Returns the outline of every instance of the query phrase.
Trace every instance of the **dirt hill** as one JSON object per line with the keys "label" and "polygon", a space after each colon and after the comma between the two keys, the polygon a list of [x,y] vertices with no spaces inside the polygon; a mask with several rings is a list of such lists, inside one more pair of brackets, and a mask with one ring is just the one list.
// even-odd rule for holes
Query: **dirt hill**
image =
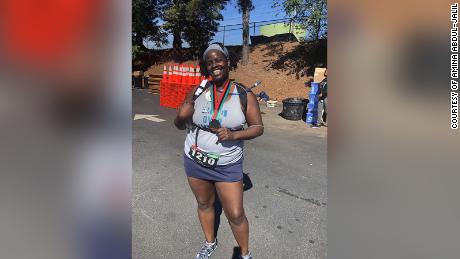
{"label": "dirt hill", "polygon": [[[286,42],[275,42],[253,46],[252,45],[248,65],[242,66],[239,59],[241,58],[241,46],[228,47],[233,60],[233,69],[230,73],[230,77],[247,86],[252,86],[257,79],[262,82],[263,87],[258,87],[254,89],[255,94],[261,91],[266,92],[272,100],[276,100],[280,101],[286,98],[293,97],[307,98],[309,89],[304,86],[305,82],[312,78],[315,66],[320,67],[326,66],[326,40],[315,46],[310,43]],[[161,74],[163,70],[163,64],[177,62],[177,60],[169,60],[165,56],[170,57],[169,52],[164,52],[159,56],[157,54],[153,61],[154,65],[147,66],[146,74]],[[187,60],[181,60],[178,62],[196,64],[197,61],[189,59]]]}

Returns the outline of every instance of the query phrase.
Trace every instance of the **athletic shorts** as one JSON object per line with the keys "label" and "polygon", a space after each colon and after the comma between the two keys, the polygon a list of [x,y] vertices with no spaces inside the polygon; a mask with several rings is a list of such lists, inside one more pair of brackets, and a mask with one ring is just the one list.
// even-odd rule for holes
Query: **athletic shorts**
{"label": "athletic shorts", "polygon": [[226,165],[217,166],[214,168],[207,168],[202,166],[191,159],[184,154],[184,165],[186,176],[200,179],[221,182],[237,182],[243,179],[243,158],[236,162]]}

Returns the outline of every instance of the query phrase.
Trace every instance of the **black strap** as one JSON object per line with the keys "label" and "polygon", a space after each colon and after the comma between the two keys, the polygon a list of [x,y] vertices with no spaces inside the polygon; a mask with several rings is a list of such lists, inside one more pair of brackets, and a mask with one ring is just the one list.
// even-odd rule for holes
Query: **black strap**
{"label": "black strap", "polygon": [[245,116],[246,116],[247,108],[247,93],[250,92],[251,92],[251,90],[247,88],[243,85],[236,83],[237,90],[240,100],[241,106],[242,104],[242,110]]}
{"label": "black strap", "polygon": [[[232,83],[234,83],[236,85],[238,94],[240,99],[240,102],[242,106],[242,110],[245,116],[246,116],[247,108],[247,94],[248,92],[252,92],[251,89],[247,88],[243,85],[235,82],[236,81],[232,81]],[[196,91],[193,96],[193,99],[194,101],[202,94],[211,86],[211,82],[210,81],[206,81],[208,82],[203,86],[198,87]],[[197,94],[198,89],[201,89],[201,92]]]}
{"label": "black strap", "polygon": [[[202,130],[207,131],[213,133],[215,133],[209,128],[200,127],[199,125],[198,125],[192,122],[192,125],[196,128],[195,139],[195,147],[198,147],[197,142],[198,137],[199,133],[199,130]],[[239,131],[244,129],[244,127],[240,127],[242,128],[232,129],[229,130],[233,131]],[[216,143],[217,145],[217,142]]]}
{"label": "black strap", "polygon": [[[211,129],[206,127],[202,127],[192,122],[193,127],[197,128],[201,130],[206,131],[213,133],[214,133]],[[239,131],[244,129],[244,127],[241,127],[237,128],[229,129],[232,131]]]}
{"label": "black strap", "polygon": [[[195,92],[193,96],[193,101],[194,101],[202,94],[211,86],[211,84],[208,80],[205,85],[206,86],[202,86],[200,85]],[[200,88],[201,90],[201,92],[197,94],[197,92]]]}
{"label": "black strap", "polygon": [[204,131],[212,132],[210,128],[204,127],[202,127],[192,122],[193,127],[196,128],[200,129]]}
{"label": "black strap", "polygon": [[197,141],[199,133],[200,128],[198,127],[196,127],[195,143],[195,147],[199,147],[197,145]]}

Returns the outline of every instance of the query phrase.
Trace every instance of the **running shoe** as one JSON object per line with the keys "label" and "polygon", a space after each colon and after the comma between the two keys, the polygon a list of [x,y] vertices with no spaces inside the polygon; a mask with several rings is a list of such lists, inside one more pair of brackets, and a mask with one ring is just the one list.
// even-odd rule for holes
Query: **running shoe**
{"label": "running shoe", "polygon": [[253,258],[250,252],[245,256],[242,256],[240,255],[239,259],[253,259]]}
{"label": "running shoe", "polygon": [[211,245],[208,245],[206,241],[204,243],[199,251],[196,256],[196,259],[209,259],[211,255],[215,250],[217,247],[217,237],[215,240],[215,243]]}

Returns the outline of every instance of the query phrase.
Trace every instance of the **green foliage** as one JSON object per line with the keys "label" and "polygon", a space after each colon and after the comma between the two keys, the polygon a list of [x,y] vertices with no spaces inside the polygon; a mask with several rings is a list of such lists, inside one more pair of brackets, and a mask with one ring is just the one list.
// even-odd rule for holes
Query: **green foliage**
{"label": "green foliage", "polygon": [[166,33],[162,31],[158,23],[158,18],[160,17],[162,9],[165,3],[165,0],[132,0],[132,39],[133,51],[135,48],[146,49],[143,43],[145,39],[146,40],[154,42],[156,45],[160,45],[166,42]]}
{"label": "green foliage", "polygon": [[169,1],[168,6],[167,6],[165,11],[163,14],[163,19],[165,20],[164,29],[167,30],[172,30],[177,27],[180,27],[185,25],[186,8],[186,0],[176,0],[172,1]]}
{"label": "green foliage", "polygon": [[[228,0],[174,0],[169,2],[169,4],[164,14],[163,19],[165,20],[164,29],[165,29],[173,33],[174,37],[179,37],[189,43],[192,50],[198,56],[204,49],[218,30],[218,21],[224,19],[220,12],[224,7]],[[178,47],[175,43],[175,48],[180,48],[180,44]]]}
{"label": "green foliage", "polygon": [[237,0],[237,6],[240,13],[244,10],[246,9],[250,11],[254,9],[254,4],[253,6],[252,0]]}
{"label": "green foliage", "polygon": [[198,0],[192,0],[189,5],[189,15],[187,19],[189,26],[184,29],[184,38],[189,43],[196,54],[201,54],[217,31],[219,25],[218,21],[223,20],[223,17],[220,12],[224,7],[228,0],[210,0],[206,1]]}
{"label": "green foliage", "polygon": [[282,6],[284,10],[288,16],[293,18],[293,21],[302,24],[307,30],[310,34],[310,38],[316,41],[322,38],[327,37],[327,0],[274,0],[273,5],[275,7]]}
{"label": "green foliage", "polygon": [[134,61],[138,59],[144,52],[139,45],[133,45],[132,48],[132,61]]}

